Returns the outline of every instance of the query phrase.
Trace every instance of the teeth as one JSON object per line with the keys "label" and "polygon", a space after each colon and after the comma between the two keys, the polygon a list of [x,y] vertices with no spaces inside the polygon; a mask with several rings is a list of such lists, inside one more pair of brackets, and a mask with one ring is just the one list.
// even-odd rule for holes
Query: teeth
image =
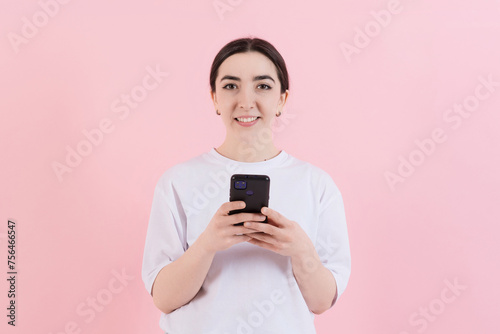
{"label": "teeth", "polygon": [[251,122],[257,119],[259,117],[251,117],[249,118],[236,118],[238,121],[243,122]]}

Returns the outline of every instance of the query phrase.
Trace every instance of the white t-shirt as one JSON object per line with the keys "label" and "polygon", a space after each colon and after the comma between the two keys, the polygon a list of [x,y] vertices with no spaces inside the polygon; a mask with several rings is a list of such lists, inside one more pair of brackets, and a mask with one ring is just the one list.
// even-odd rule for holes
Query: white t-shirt
{"label": "white t-shirt", "polygon": [[[160,178],[155,189],[143,257],[142,278],[149,293],[157,275],[162,268],[180,257],[205,229],[222,203],[229,201],[230,178],[232,174],[264,174],[270,176],[270,190],[269,207],[300,225],[313,242],[324,266],[332,272],[337,284],[337,300],[344,291],[350,275],[351,265],[349,243],[342,196],[330,175],[318,167],[293,157],[283,150],[276,156],[266,161],[258,162],[240,162],[224,157],[213,148],[207,152],[169,168]],[[290,258],[244,241],[216,254],[200,290],[193,300],[169,314],[162,313],[159,326],[169,334],[223,334],[280,333],[295,334],[316,333],[313,321],[315,316],[308,308],[293,274]]]}

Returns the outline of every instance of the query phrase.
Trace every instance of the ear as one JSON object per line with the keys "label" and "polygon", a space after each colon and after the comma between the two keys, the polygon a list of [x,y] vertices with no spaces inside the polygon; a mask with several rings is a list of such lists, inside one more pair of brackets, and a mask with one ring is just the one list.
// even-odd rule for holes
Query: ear
{"label": "ear", "polygon": [[216,93],[211,90],[210,91],[211,99],[212,99],[214,106],[215,110],[219,109],[218,108],[218,105],[217,100]]}
{"label": "ear", "polygon": [[289,93],[289,92],[287,89],[283,94],[282,93],[278,102],[278,111],[280,111],[281,112],[284,107],[288,97]]}

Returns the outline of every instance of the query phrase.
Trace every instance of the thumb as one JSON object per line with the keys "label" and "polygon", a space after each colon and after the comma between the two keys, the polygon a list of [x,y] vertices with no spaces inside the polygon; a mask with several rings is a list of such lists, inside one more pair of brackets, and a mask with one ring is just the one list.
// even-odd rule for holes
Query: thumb
{"label": "thumb", "polygon": [[261,212],[263,214],[267,216],[269,221],[270,220],[273,221],[275,223],[280,223],[282,219],[280,218],[281,214],[278,212],[267,207],[262,207]]}

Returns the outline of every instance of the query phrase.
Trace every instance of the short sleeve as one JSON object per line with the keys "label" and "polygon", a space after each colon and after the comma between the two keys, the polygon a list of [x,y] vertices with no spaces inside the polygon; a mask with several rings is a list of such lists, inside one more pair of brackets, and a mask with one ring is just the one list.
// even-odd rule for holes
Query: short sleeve
{"label": "short sleeve", "polygon": [[331,306],[333,306],[340,296],[345,290],[350,276],[351,268],[351,261],[350,250],[347,227],[343,201],[340,191],[330,176],[325,171],[324,178],[324,182],[325,188],[320,200],[320,207],[318,233],[315,246],[322,263],[333,275],[336,281],[337,287],[337,293]]}
{"label": "short sleeve", "polygon": [[165,266],[179,258],[185,251],[185,223],[186,219],[181,208],[176,206],[175,193],[170,181],[166,181],[165,176],[160,179],[155,188],[149,220],[144,250],[142,268],[142,278],[148,292],[151,294],[154,281],[160,270]]}

